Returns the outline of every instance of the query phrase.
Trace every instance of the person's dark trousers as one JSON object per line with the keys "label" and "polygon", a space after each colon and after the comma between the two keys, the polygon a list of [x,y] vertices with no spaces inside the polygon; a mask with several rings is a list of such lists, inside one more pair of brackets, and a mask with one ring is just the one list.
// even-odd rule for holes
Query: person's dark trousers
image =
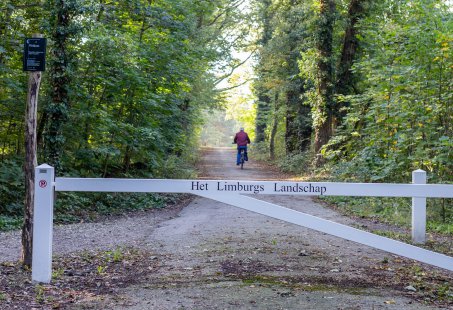
{"label": "person's dark trousers", "polygon": [[248,161],[247,148],[247,146],[238,146],[237,149],[238,150],[237,155],[237,165],[241,164],[240,163],[240,157],[241,149],[244,149],[244,157],[245,161]]}

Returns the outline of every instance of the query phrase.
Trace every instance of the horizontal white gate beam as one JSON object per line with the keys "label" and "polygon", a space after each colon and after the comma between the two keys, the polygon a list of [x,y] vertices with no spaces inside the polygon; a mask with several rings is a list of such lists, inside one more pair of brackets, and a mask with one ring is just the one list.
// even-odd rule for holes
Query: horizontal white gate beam
{"label": "horizontal white gate beam", "polygon": [[[108,179],[56,178],[53,183],[54,176],[53,168],[47,165],[36,166],[35,175],[35,198],[34,215],[32,280],[40,282],[49,283],[51,279],[53,199],[54,191],[105,192],[151,192],[174,193],[190,193],[223,202],[238,207],[302,226],[363,244],[449,270],[453,272],[453,258],[448,256],[353,228],[249,197],[240,194],[298,195],[361,196],[393,197],[434,198],[453,198],[453,184],[408,184],[311,182],[247,181],[219,180],[176,180],[154,179]],[[415,216],[418,222],[421,216]]]}
{"label": "horizontal white gate beam", "polygon": [[357,229],[341,224],[317,217],[301,212],[259,200],[254,198],[241,195],[235,195],[203,193],[198,195],[261,214],[301,226],[325,233],[369,246],[435,266],[453,271],[453,257],[431,251],[388,238]]}
{"label": "horizontal white gate beam", "polygon": [[447,184],[402,184],[380,183],[346,183],[324,182],[294,182],[266,181],[198,180],[140,179],[76,178],[56,178],[56,191],[114,192],[153,192],[176,193],[191,193],[199,195],[206,193],[210,194],[214,193],[219,194],[225,193],[248,194],[295,195],[306,195],[313,196],[317,195],[336,196],[365,196],[388,197],[418,197],[441,198],[453,198],[453,185]]}

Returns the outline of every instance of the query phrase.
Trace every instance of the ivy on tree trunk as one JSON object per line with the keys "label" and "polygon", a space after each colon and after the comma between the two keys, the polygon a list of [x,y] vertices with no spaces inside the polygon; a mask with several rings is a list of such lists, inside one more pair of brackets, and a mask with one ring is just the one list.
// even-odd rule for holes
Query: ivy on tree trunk
{"label": "ivy on tree trunk", "polygon": [[[320,0],[320,7],[317,38],[317,49],[319,54],[317,64],[317,89],[318,101],[315,108],[316,118],[314,125],[315,132],[314,143],[314,149],[317,155],[320,150],[329,140],[333,133],[334,119],[334,73],[333,66],[334,62],[333,55],[333,30],[335,19],[335,0]],[[323,161],[321,156],[317,156],[315,164],[320,165]]]}

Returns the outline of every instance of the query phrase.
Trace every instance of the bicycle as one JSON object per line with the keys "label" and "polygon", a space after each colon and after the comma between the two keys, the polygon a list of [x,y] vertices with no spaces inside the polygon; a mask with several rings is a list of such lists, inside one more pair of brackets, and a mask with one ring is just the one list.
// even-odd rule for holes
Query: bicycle
{"label": "bicycle", "polygon": [[245,160],[245,149],[241,148],[240,151],[240,166],[242,170],[243,168],[243,167]]}

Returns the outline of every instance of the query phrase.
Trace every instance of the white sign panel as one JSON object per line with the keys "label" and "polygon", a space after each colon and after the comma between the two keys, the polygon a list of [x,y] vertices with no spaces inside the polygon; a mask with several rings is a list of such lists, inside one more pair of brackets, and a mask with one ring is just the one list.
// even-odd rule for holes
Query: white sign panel
{"label": "white sign panel", "polygon": [[265,181],[199,180],[137,179],[89,179],[67,178],[56,178],[56,191],[78,191],[101,192],[152,192],[185,193],[201,194],[205,193],[214,194],[212,193],[260,194],[283,195],[303,195],[314,196],[318,195],[341,196],[411,197],[434,197],[453,198],[453,185],[445,184],[402,184],[380,183],[346,183],[324,182],[293,182]]}

